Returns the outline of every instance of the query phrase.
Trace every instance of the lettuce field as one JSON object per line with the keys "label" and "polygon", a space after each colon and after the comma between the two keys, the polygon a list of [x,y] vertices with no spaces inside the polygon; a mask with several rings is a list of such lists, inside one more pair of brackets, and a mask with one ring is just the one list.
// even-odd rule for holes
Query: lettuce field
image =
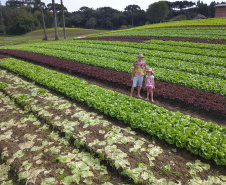
{"label": "lettuce field", "polygon": [[[93,35],[82,38],[70,40],[32,42],[15,45],[7,45],[0,47],[0,152],[1,156],[0,165],[0,184],[8,184],[51,185],[60,184],[64,185],[77,184],[141,184],[166,185],[226,184],[226,32],[226,18],[191,21],[164,23]],[[147,65],[155,71],[155,78],[154,103],[145,100],[146,92],[145,88],[141,88],[143,98],[130,97],[132,63],[136,60],[139,53],[144,54]]]}

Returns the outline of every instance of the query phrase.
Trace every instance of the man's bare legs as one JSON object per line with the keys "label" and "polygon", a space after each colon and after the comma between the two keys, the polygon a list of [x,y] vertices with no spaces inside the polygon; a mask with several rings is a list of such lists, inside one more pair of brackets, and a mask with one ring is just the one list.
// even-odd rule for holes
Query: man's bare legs
{"label": "man's bare legs", "polygon": [[[142,98],[140,95],[141,87],[138,87],[138,92],[137,96],[138,98]],[[130,97],[132,97],[133,96],[134,88],[133,86],[131,89],[131,93]]]}
{"label": "man's bare legs", "polygon": [[132,97],[133,96],[134,88],[133,86],[131,89],[131,93],[130,97]]}
{"label": "man's bare legs", "polygon": [[142,98],[140,95],[141,87],[138,86],[138,92],[137,96],[138,98]]}

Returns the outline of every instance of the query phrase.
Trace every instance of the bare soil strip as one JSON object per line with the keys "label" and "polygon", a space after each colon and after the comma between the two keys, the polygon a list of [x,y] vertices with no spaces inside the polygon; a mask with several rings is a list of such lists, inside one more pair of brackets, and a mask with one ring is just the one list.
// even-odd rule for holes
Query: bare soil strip
{"label": "bare soil strip", "polygon": [[151,40],[163,40],[167,41],[170,40],[175,41],[192,42],[202,43],[217,44],[226,44],[226,40],[213,40],[193,38],[189,38],[173,37],[167,37],[149,36],[104,36],[100,37],[88,37],[77,39],[73,39],[76,40],[97,40],[114,41],[118,41],[135,42],[141,42]]}

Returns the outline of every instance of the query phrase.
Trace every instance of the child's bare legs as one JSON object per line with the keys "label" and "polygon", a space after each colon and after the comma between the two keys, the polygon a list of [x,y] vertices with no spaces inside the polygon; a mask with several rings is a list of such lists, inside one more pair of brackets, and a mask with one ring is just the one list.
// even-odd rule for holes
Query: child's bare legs
{"label": "child's bare legs", "polygon": [[150,89],[151,98],[151,102],[154,102],[153,97],[153,89]]}
{"label": "child's bare legs", "polygon": [[144,100],[149,100],[150,89],[147,89],[147,98]]}
{"label": "child's bare legs", "polygon": [[146,100],[149,100],[149,95],[151,95],[151,102],[154,102],[153,97],[153,89],[147,89],[147,96]]}

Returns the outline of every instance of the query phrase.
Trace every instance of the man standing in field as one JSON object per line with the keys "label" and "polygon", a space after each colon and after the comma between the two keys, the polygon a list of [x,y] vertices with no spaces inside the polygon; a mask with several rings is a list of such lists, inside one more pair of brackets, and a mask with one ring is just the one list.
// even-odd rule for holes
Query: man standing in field
{"label": "man standing in field", "polygon": [[132,70],[132,75],[131,79],[133,82],[133,84],[131,90],[131,96],[130,94],[131,98],[133,96],[134,88],[138,86],[138,92],[137,97],[139,98],[143,98],[140,96],[140,92],[142,85],[144,73],[146,72],[147,68],[146,61],[145,63],[142,59],[144,58],[143,54],[139,54],[138,56],[138,60],[133,63]]}

